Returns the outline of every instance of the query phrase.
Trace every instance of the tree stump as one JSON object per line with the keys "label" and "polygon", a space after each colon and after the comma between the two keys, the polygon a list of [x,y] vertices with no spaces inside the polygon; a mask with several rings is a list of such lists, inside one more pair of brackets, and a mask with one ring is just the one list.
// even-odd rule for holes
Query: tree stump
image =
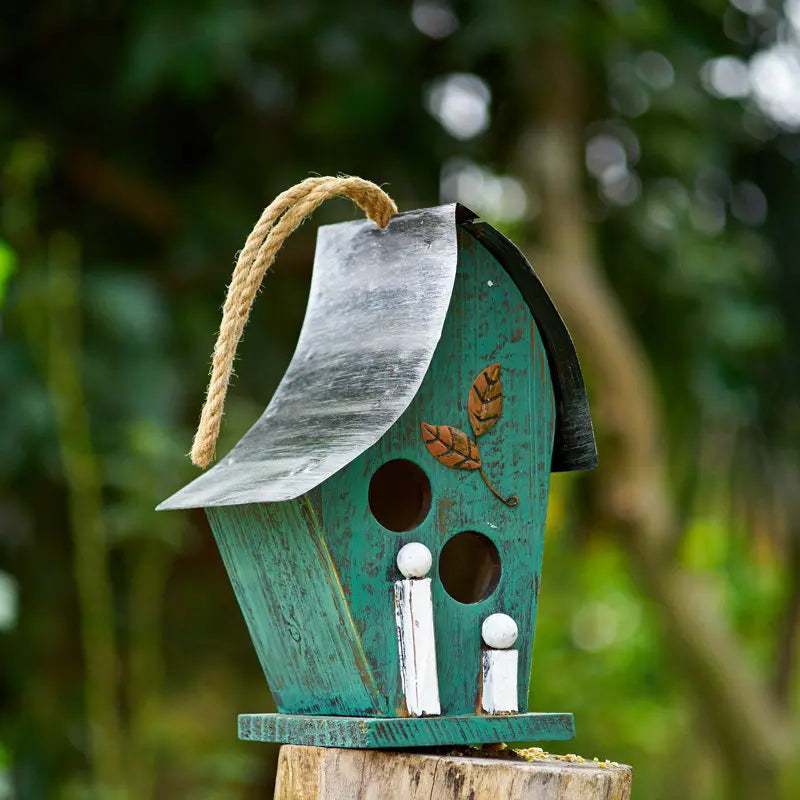
{"label": "tree stump", "polygon": [[632,770],[628,766],[587,761],[581,762],[550,759],[537,759],[531,762],[506,756],[492,757],[436,755],[409,752],[345,749],[284,745],[280,751],[274,800],[443,800],[578,800],[630,800]]}

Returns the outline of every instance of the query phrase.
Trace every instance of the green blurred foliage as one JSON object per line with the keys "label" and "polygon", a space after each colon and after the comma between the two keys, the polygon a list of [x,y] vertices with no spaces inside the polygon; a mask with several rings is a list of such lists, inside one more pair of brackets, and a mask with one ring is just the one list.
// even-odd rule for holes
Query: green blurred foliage
{"label": "green blurred foliage", "polygon": [[[800,440],[798,272],[800,144],[795,125],[769,108],[753,87],[737,92],[713,72],[714,59],[732,55],[743,64],[794,36],[782,6],[768,2],[613,0],[598,2],[390,2],[299,0],[292,2],[11,2],[0,21],[0,332],[0,567],[18,586],[19,610],[0,630],[0,798],[108,796],[225,798],[268,796],[276,750],[236,742],[235,714],[270,709],[272,703],[202,514],[154,514],[154,505],[194,475],[186,454],[202,398],[219,311],[235,254],[261,209],[276,193],[312,173],[355,173],[387,185],[402,210],[459,198],[531,247],[539,238],[537,183],[521,173],[519,149],[547,123],[541,100],[549,81],[546,44],[558,41],[584,67],[585,161],[579,165],[602,262],[655,370],[664,414],[671,487],[685,527],[676,555],[682,570],[708,578],[723,617],[740,636],[752,667],[768,678],[799,574],[796,446]],[[622,543],[592,515],[593,476],[555,478],[533,671],[532,700],[537,709],[575,711],[579,738],[566,749],[634,764],[638,797],[734,797],[697,693],[690,691]],[[317,225],[356,215],[345,201],[333,201],[292,237],[267,280],[242,344],[220,449],[223,453],[259,415],[291,355],[304,311]],[[69,520],[76,492],[86,490],[100,504],[101,545],[107,549],[117,675],[106,676],[119,696],[120,728],[113,743],[125,756],[117,787],[96,788],[86,715],[86,663],[74,551],[81,534]],[[91,450],[72,452],[57,409],[85,416]],[[58,397],[52,371],[62,358],[79,378],[79,394]],[[95,490],[63,466],[88,461],[102,478]],[[453,94],[453,75],[477,76],[482,93]],[[65,284],[64,242],[80,266],[74,284]],[[464,103],[486,122],[463,136]],[[797,680],[792,679],[790,705],[797,712]],[[60,303],[71,285],[78,305]],[[75,352],[61,328],[77,331]]]}

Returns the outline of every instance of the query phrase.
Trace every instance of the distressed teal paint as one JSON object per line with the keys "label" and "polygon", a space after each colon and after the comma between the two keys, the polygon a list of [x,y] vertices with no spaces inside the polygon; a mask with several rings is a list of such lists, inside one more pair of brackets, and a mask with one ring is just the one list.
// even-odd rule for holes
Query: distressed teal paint
{"label": "distressed teal paint", "polygon": [[317,714],[385,714],[388,710],[387,699],[377,687],[349,611],[341,582],[309,498],[295,501],[205,509],[277,708],[283,712]]}
{"label": "distressed teal paint", "polygon": [[239,738],[247,741],[276,742],[315,746],[353,748],[398,748],[453,744],[482,744],[504,742],[556,741],[574,738],[573,714],[549,713],[532,713],[527,714],[488,717],[464,716],[379,719],[375,718],[292,716],[277,714],[248,714],[239,716],[238,724]]}
{"label": "distressed teal paint", "polygon": [[[480,625],[489,613],[508,612],[518,624],[519,674],[518,698],[523,711],[527,700],[553,442],[554,402],[547,359],[528,308],[501,265],[468,232],[459,231],[460,255],[455,288],[441,340],[419,392],[409,408],[377,444],[319,487],[326,533],[366,655],[378,685],[390,698],[390,713],[404,714],[393,613],[393,584],[400,576],[395,565],[396,554],[405,542],[420,541],[434,554],[433,589],[440,694],[443,715],[474,714],[479,706]],[[428,453],[421,438],[420,423],[445,424],[470,432],[467,414],[468,390],[481,369],[499,360],[505,400],[501,421],[478,441],[486,473],[501,494],[518,494],[519,505],[510,509],[494,497],[476,473],[447,469]],[[422,466],[431,481],[433,504],[427,519],[415,530],[399,534],[382,529],[368,510],[368,479],[382,463],[395,458],[407,458]],[[439,580],[436,565],[446,539],[462,530],[475,530],[488,536],[499,549],[503,572],[495,593],[480,603],[464,606],[448,596]]]}
{"label": "distressed teal paint", "polygon": [[[554,416],[553,393],[546,356],[528,308],[503,268],[469,233],[459,231],[460,254],[455,289],[440,343],[417,397],[389,432],[374,446],[303,499],[284,503],[206,509],[268,682],[282,715],[244,715],[245,727],[257,724],[261,740],[367,747],[571,738],[572,715],[479,716],[480,624],[490,613],[508,612],[518,623],[519,676],[518,697],[523,711],[527,699],[553,441]],[[408,541],[424,541],[434,556],[433,591],[442,718],[407,719],[402,695],[393,607],[393,584],[400,576],[394,561],[399,550]],[[420,422],[453,426],[470,433],[466,400],[473,380],[483,368],[499,360],[505,398],[502,419],[478,441],[486,473],[501,494],[518,494],[520,504],[510,509],[492,495],[477,473],[447,469],[427,452],[420,433]],[[371,515],[368,505],[368,481],[382,462],[403,457],[419,463],[430,479],[433,497],[431,512],[418,528],[405,534],[386,531]],[[447,539],[463,530],[477,530],[492,539],[500,552],[503,573],[494,594],[480,603],[464,606],[448,596],[438,578],[437,559]],[[307,734],[311,718],[314,740],[299,739]]]}

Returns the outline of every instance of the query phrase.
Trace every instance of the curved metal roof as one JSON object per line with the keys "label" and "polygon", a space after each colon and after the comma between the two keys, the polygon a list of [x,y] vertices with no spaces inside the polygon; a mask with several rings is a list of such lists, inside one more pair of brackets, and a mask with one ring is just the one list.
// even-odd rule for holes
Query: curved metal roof
{"label": "curved metal roof", "polygon": [[472,216],[462,207],[453,204],[394,215],[386,229],[378,229],[370,219],[319,227],[308,306],[297,347],[286,373],[264,413],[227,456],[160,505],[159,510],[282,501],[298,497],[323,482],[379,440],[409,406],[420,387],[439,341],[451,297],[458,261],[456,223]]}
{"label": "curved metal roof", "polygon": [[552,468],[556,472],[596,466],[596,451],[585,388],[572,340],[546,291],[520,251],[489,224],[471,222],[476,216],[457,203],[395,215],[383,230],[367,219],[319,228],[308,307],[294,356],[269,405],[258,420],[225,458],[158,506],[159,510],[284,501],[295,498],[313,489],[377,442],[409,406],[424,379],[440,337],[453,289],[458,260],[457,224],[463,224],[501,263],[517,285],[536,319],[548,357],[555,388],[557,416]]}

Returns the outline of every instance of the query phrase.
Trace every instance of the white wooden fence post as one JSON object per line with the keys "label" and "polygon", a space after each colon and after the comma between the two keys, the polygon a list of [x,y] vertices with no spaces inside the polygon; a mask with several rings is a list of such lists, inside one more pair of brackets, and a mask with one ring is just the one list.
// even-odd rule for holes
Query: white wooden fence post
{"label": "white wooden fence post", "polygon": [[425,577],[431,568],[432,558],[430,551],[424,544],[413,542],[402,547],[397,556],[397,565],[404,579],[395,582],[395,616],[397,628],[401,678],[408,712],[411,716],[436,715],[441,714],[438,685],[431,585],[431,580]]}
{"label": "white wooden fence post", "polygon": [[510,649],[517,639],[518,631],[515,621],[508,615],[499,613],[491,615],[484,620],[481,630],[483,640],[487,648],[482,653],[482,692],[481,697],[482,709],[486,712],[492,714],[518,712],[517,684],[518,654],[517,649]]}

